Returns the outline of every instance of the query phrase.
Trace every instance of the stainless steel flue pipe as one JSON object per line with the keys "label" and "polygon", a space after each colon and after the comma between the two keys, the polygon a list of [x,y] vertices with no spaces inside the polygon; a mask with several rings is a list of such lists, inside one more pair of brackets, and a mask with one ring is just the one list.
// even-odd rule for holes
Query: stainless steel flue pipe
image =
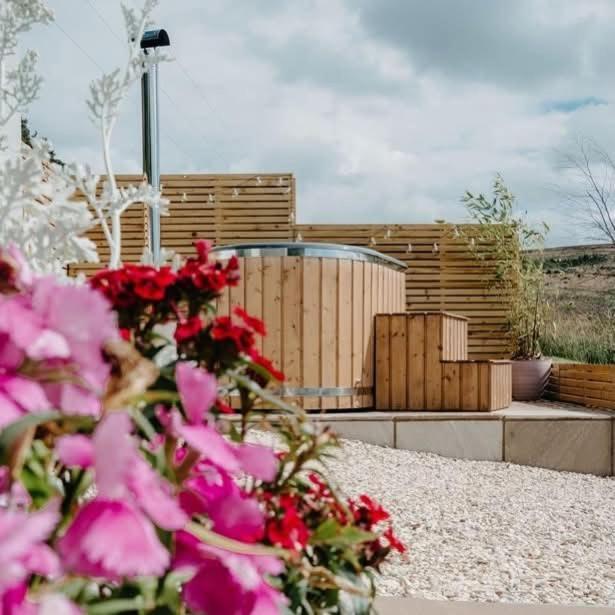
{"label": "stainless steel flue pipe", "polygon": [[[153,62],[143,74],[142,79],[142,133],[143,171],[149,183],[156,189],[160,189],[160,156],[158,64]],[[154,266],[161,266],[161,240],[160,211],[159,206],[156,204],[149,207],[149,248]],[[170,45],[169,37],[165,30],[153,30],[144,33],[141,42],[142,53],[147,54],[149,49]]]}

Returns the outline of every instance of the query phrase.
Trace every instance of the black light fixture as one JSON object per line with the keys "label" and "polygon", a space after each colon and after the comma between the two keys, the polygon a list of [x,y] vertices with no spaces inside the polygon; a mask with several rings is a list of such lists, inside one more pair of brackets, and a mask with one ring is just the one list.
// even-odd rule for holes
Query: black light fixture
{"label": "black light fixture", "polygon": [[[149,183],[156,189],[160,189],[159,120],[158,73],[158,64],[153,62],[143,74],[142,79],[142,135],[143,157],[143,171]],[[149,246],[153,263],[156,267],[161,264],[160,210],[157,205],[149,208]],[[146,31],[142,37],[140,44],[144,54],[148,55],[148,50],[163,47],[170,46],[170,39],[165,29]]]}

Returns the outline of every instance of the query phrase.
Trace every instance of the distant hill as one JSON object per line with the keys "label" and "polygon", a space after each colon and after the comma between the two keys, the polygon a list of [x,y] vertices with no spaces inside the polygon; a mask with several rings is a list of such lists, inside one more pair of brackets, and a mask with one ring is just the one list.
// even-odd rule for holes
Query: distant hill
{"label": "distant hill", "polygon": [[577,245],[545,249],[545,268],[547,275],[546,291],[548,300],[552,308],[552,322],[543,349],[546,354],[573,360],[601,363],[615,363],[615,246],[604,244]]}

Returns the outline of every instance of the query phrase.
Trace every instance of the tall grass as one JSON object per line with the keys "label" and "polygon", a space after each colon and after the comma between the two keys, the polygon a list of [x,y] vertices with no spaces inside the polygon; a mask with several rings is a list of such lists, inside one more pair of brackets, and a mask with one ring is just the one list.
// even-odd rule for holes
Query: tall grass
{"label": "tall grass", "polygon": [[552,326],[549,326],[544,336],[541,340],[541,349],[545,356],[557,357],[583,363],[602,364],[615,363],[615,316],[611,314],[586,314],[559,312],[555,312]]}

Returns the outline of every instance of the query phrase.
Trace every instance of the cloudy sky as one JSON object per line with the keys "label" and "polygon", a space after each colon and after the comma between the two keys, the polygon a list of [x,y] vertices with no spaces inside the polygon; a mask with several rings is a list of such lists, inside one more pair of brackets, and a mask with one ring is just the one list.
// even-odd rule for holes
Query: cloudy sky
{"label": "cloudy sky", "polygon": [[[460,198],[466,189],[489,192],[494,174],[500,172],[532,220],[546,220],[552,226],[550,245],[586,242],[587,232],[573,221],[559,194],[567,183],[560,160],[579,137],[591,137],[615,153],[615,127],[611,104],[615,94],[615,2],[608,0],[161,0],[155,21],[170,32],[176,61],[161,67],[162,172],[294,172],[298,181],[298,222],[430,222],[436,219],[464,220]],[[27,39],[38,51],[45,81],[41,98],[30,111],[31,126],[52,140],[61,157],[100,163],[98,135],[89,121],[84,103],[90,79],[122,62],[122,15],[116,0],[49,0],[58,21]],[[125,105],[113,142],[117,172],[140,171],[140,94],[136,90]]]}

